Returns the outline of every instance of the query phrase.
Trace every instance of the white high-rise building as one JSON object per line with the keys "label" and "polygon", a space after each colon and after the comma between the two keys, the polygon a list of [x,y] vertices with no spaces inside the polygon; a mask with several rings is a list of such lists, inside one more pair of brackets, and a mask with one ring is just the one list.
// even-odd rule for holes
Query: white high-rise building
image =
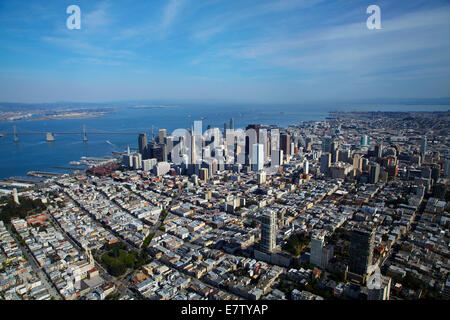
{"label": "white high-rise building", "polygon": [[170,164],[167,162],[159,162],[154,168],[155,174],[158,176],[162,176],[166,174],[170,171]]}
{"label": "white high-rise building", "polygon": [[421,142],[421,148],[420,150],[422,157],[425,157],[425,155],[427,152],[427,140],[426,136],[423,136]]}
{"label": "white high-rise building", "polygon": [[142,168],[142,155],[139,153],[135,153],[132,157],[132,161],[133,169],[138,170]]}
{"label": "white high-rise building", "polygon": [[318,230],[312,235],[311,240],[310,263],[322,269],[326,269],[330,261],[333,257],[334,253],[334,247],[330,245],[325,245],[325,236],[326,232],[323,230]]}
{"label": "white high-rise building", "polygon": [[303,170],[305,175],[308,175],[309,173],[309,161],[307,160],[305,160],[303,166]]}
{"label": "white high-rise building", "polygon": [[310,262],[310,263],[316,266],[321,267],[322,265],[322,256],[324,245],[324,234],[321,232],[317,232],[312,235],[311,240]]}
{"label": "white high-rise building", "polygon": [[196,164],[197,160],[196,155],[196,137],[193,130],[192,131],[191,139],[190,152],[190,157],[191,165],[192,165]]}
{"label": "white high-rise building", "polygon": [[252,161],[252,170],[255,171],[259,171],[263,169],[264,167],[264,148],[263,144],[253,144]]}
{"label": "white high-rise building", "polygon": [[157,159],[153,158],[154,159],[148,159],[142,160],[142,170],[145,171],[149,171],[153,170],[153,169],[157,164]]}
{"label": "white high-rise building", "polygon": [[276,242],[277,224],[276,222],[277,216],[276,212],[269,210],[264,212],[261,218],[261,233],[260,250],[265,253],[269,254],[273,252],[276,246]]}

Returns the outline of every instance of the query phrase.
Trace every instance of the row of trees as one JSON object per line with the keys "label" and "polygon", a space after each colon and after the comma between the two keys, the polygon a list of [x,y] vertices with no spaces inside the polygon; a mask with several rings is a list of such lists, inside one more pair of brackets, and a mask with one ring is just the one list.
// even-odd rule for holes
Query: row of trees
{"label": "row of trees", "polygon": [[143,250],[144,249],[147,249],[153,238],[155,234],[154,232],[152,233],[150,233],[145,239],[142,245]]}

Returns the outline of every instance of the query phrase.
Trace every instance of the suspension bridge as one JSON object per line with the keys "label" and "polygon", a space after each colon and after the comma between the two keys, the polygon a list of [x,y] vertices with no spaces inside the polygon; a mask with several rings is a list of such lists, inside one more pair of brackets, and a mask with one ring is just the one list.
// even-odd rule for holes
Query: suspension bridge
{"label": "suspension bridge", "polygon": [[78,135],[82,136],[83,141],[86,142],[88,141],[88,135],[139,135],[139,132],[121,132],[99,131],[88,131],[84,125],[82,131],[76,132],[77,131],[57,132],[43,132],[23,131],[19,131],[16,126],[13,126],[13,132],[6,132],[0,133],[0,138],[9,136],[13,136],[14,142],[19,142],[19,136],[36,135],[42,135],[47,142],[51,142],[55,141],[55,136],[60,135]]}

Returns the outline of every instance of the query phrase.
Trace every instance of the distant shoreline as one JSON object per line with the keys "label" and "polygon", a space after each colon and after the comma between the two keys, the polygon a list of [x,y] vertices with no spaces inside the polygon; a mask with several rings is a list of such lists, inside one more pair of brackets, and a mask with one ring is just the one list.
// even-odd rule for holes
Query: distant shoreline
{"label": "distant shoreline", "polygon": [[82,115],[59,115],[52,117],[42,117],[26,120],[32,122],[36,121],[55,120],[65,120],[84,119],[91,119],[100,118],[104,117],[107,113],[102,113],[102,114]]}
{"label": "distant shoreline", "polygon": [[134,106],[130,108],[133,109],[165,109],[178,108],[182,108],[179,106],[166,106],[162,105],[158,106],[151,106],[142,105],[138,106]]}

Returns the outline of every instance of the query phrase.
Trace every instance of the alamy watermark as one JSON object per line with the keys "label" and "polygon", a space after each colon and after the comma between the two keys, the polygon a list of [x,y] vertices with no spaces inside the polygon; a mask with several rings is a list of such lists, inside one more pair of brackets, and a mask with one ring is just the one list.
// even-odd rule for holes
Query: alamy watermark
{"label": "alamy watermark", "polygon": [[[66,13],[70,15],[67,19],[66,25],[69,30],[77,30],[81,29],[81,8],[77,5],[71,5],[66,8]],[[381,8],[377,5],[371,5],[367,7],[366,13],[370,15],[366,22],[367,28],[370,30],[377,30],[381,29]]]}
{"label": "alamy watermark", "polygon": [[81,29],[81,10],[79,6],[75,5],[71,5],[66,9],[66,13],[71,15],[67,18],[66,24],[67,28],[70,30],[78,29],[77,30]]}
{"label": "alamy watermark", "polygon": [[371,5],[367,8],[366,13],[372,15],[367,19],[366,24],[368,29],[371,30],[377,29],[377,30],[381,29],[381,10],[379,6],[377,5]]}

